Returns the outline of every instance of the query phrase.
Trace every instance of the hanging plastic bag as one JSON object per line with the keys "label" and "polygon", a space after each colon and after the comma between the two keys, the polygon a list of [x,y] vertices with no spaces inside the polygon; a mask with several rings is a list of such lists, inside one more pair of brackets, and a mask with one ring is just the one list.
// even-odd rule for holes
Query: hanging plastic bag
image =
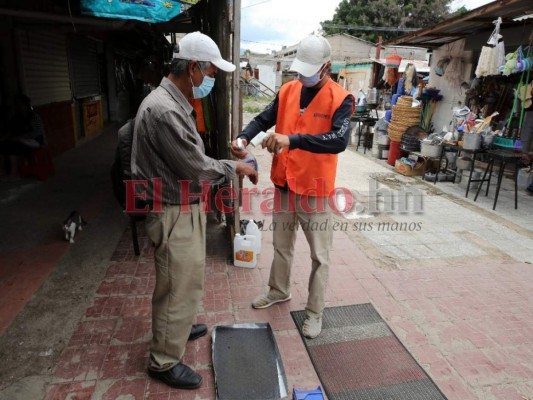
{"label": "hanging plastic bag", "polygon": [[495,21],[493,22],[496,26],[487,42],[488,46],[482,46],[481,52],[475,74],[477,78],[498,74],[498,68],[505,63],[505,50],[503,40],[503,36],[499,34],[502,21],[500,17]]}

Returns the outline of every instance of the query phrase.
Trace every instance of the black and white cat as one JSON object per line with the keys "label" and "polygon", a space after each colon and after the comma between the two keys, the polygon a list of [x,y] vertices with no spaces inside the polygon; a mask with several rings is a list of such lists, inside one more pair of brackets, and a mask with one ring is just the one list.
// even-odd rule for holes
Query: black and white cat
{"label": "black and white cat", "polygon": [[66,220],[62,223],[62,228],[65,234],[65,239],[69,241],[70,243],[74,243],[74,237],[77,230],[80,231],[82,230],[82,226],[88,224],[81,216],[77,211],[72,211]]}

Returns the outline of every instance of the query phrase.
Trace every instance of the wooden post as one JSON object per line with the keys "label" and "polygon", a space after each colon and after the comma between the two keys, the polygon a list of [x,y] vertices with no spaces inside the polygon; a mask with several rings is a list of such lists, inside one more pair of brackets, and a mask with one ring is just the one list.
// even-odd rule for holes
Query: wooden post
{"label": "wooden post", "polygon": [[[231,115],[231,139],[235,139],[242,130],[242,99],[240,91],[240,61],[241,15],[241,0],[233,0],[233,16],[231,23],[233,43],[233,62],[237,68],[233,75]],[[240,194],[234,204],[235,208],[233,215],[233,234],[240,232],[240,213],[239,206],[241,202],[240,193],[240,189],[242,181],[238,177],[234,180],[233,187]]]}

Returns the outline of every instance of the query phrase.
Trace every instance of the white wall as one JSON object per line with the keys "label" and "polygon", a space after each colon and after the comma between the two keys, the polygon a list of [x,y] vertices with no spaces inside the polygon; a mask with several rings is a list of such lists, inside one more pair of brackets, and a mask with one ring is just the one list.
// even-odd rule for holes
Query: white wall
{"label": "white wall", "polygon": [[405,46],[386,46],[381,51],[380,58],[385,58],[390,55],[395,53],[402,57],[402,59],[409,60],[417,60],[426,61],[428,52],[426,48],[421,48]]}
{"label": "white wall", "polygon": [[370,43],[364,42],[348,36],[338,34],[340,35],[325,36],[332,48],[332,60],[341,61],[353,61],[359,59],[367,59],[375,56],[375,47]]}
{"label": "white wall", "polygon": [[[365,68],[349,69],[343,69],[339,71],[339,75],[345,76],[345,81],[342,82],[343,86],[357,98],[360,96],[359,89],[366,93],[368,89],[370,84],[370,80],[372,76],[372,67],[363,67]],[[360,83],[364,83],[361,87]]]}
{"label": "white wall", "polygon": [[[441,101],[437,103],[436,109],[432,119],[434,128],[436,132],[440,132],[444,126],[450,126],[452,119],[452,109],[455,107],[463,107],[465,98],[464,90],[460,85],[462,81],[470,82],[471,74],[477,60],[472,60],[472,51],[464,51],[464,40],[459,40],[448,45],[444,45],[433,52],[429,80],[427,87],[436,87],[444,97]],[[435,68],[438,62],[441,58],[450,55],[453,57],[461,57],[464,61],[464,69],[463,75],[457,83],[453,84],[447,80],[445,75],[441,77],[435,73]]]}
{"label": "white wall", "polygon": [[257,67],[259,70],[259,80],[265,85],[274,91],[276,91],[276,64],[272,65],[258,64]]}

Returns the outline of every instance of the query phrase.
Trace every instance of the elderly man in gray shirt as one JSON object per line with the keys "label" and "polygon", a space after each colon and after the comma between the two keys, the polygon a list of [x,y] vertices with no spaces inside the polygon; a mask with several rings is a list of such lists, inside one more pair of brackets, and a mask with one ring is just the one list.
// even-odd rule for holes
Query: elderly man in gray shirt
{"label": "elderly man in gray shirt", "polygon": [[136,114],[131,166],[134,179],[146,181],[146,198],[149,204],[160,204],[149,212],[146,224],[147,234],[155,246],[156,284],[152,300],[152,330],[153,336],[150,347],[149,375],[173,387],[193,390],[201,385],[203,377],[181,362],[184,355],[187,340],[193,340],[206,334],[208,326],[201,324],[193,325],[199,303],[203,295],[206,248],[206,218],[200,199],[203,185],[229,182],[237,175],[248,176],[253,183],[257,183],[258,176],[252,165],[241,162],[213,159],[205,155],[204,144],[196,128],[195,111],[188,100],[207,96],[214,84],[214,75],[219,69],[228,72],[236,70],[234,65],[222,59],[219,49],[212,39],[198,31],[185,36],[179,43],[179,50],[174,55],[168,77],[164,78],[159,86],[145,98]]}

